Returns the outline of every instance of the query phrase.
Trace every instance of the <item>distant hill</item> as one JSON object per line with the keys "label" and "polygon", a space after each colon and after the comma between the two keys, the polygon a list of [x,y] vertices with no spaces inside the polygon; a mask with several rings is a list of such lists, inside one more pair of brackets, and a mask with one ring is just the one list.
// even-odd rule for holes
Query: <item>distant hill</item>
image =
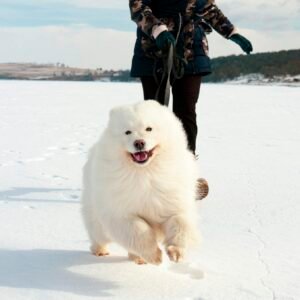
{"label": "distant hill", "polygon": [[[224,82],[233,81],[241,83],[279,83],[300,85],[300,49],[275,52],[261,53],[247,55],[235,55],[211,59],[213,71],[211,75],[204,77],[203,82]],[[85,69],[69,67],[59,63],[55,64],[15,63],[7,63],[5,64],[0,64],[0,79],[46,80],[83,81],[136,81],[137,79],[131,78],[129,70],[104,70],[100,68],[96,69]]]}
{"label": "distant hill", "polygon": [[32,80],[48,80],[77,81],[91,81],[96,80],[100,78],[110,78],[115,72],[111,70],[111,71],[102,70],[101,68],[97,69],[91,69],[75,68],[67,66],[61,63],[53,64],[22,63],[2,63],[0,66],[0,79],[9,79]]}
{"label": "distant hill", "polygon": [[205,82],[219,82],[237,79],[242,76],[253,74],[260,74],[262,77],[271,79],[277,77],[293,76],[300,75],[300,49],[296,50],[291,50],[275,52],[262,53],[247,55],[220,57],[212,59],[212,65],[213,73],[210,75],[205,77]]}

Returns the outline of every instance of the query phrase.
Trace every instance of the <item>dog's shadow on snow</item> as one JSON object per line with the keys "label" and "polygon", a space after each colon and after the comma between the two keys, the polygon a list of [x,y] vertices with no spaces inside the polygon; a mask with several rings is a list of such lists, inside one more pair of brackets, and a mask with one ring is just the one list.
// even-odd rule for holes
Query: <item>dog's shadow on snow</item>
{"label": "dog's shadow on snow", "polygon": [[[93,297],[108,296],[112,295],[112,291],[119,287],[117,284],[106,280],[97,276],[97,268],[105,268],[105,264],[120,263],[125,261],[126,257],[106,257],[99,262],[99,258],[94,257],[87,252],[78,251],[58,250],[10,250],[0,249],[0,287],[23,288],[27,288],[52,291],[59,291]],[[78,267],[93,264],[97,265],[93,270],[93,274],[82,274],[78,273]],[[75,272],[73,268],[77,267]]]}

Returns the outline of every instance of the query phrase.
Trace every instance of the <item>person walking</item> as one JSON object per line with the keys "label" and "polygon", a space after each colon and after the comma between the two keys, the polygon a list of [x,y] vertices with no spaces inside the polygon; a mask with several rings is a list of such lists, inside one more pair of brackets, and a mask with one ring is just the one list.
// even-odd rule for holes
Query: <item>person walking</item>
{"label": "person walking", "polygon": [[[171,82],[173,99],[173,112],[181,121],[187,136],[189,149],[195,154],[196,150],[197,125],[196,118],[196,105],[199,95],[202,77],[211,73],[211,66],[208,54],[208,44],[206,35],[214,29],[225,38],[234,42],[240,46],[242,50],[248,54],[253,51],[251,42],[238,32],[236,28],[216,5],[214,0],[129,0],[131,18],[137,25],[137,34],[131,68],[131,76],[140,78],[142,85],[145,100],[154,99],[165,105],[165,90],[160,89],[165,72],[166,57],[170,46],[174,47]],[[203,184],[203,179],[199,179],[199,184]]]}

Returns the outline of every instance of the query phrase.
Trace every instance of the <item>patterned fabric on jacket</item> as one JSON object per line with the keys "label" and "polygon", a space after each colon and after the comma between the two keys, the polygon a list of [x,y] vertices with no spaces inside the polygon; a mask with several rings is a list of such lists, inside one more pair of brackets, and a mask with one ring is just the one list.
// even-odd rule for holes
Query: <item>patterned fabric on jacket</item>
{"label": "patterned fabric on jacket", "polygon": [[[203,69],[203,73],[210,73],[210,65],[208,55],[208,45],[205,33],[212,31],[212,28],[222,35],[223,37],[228,38],[233,31],[234,27],[230,21],[226,18],[222,12],[216,5],[214,0],[129,0],[129,6],[132,20],[135,21],[138,27],[137,32],[137,39],[135,47],[133,62],[132,71],[132,76],[143,76],[143,66],[138,65],[148,62],[142,57],[151,58],[160,57],[162,53],[156,47],[154,38],[152,36],[153,26],[165,24],[170,32],[176,37],[178,34],[178,39],[176,47],[177,52],[190,66],[193,62],[200,66],[194,65],[194,70],[186,73],[202,73],[201,68]],[[144,75],[148,75],[147,71]],[[146,64],[144,69],[147,69]]]}

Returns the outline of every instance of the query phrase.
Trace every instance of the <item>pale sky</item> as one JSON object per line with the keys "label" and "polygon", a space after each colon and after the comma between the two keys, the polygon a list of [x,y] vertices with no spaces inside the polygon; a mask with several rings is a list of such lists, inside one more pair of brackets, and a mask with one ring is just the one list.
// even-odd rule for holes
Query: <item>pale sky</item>
{"label": "pale sky", "polygon": [[[130,19],[128,0],[0,0],[0,62],[13,62],[64,63],[70,66],[94,68],[115,69],[126,69],[130,67],[135,37],[136,25]],[[251,0],[216,0],[216,3],[241,33],[252,41],[255,53],[261,52],[300,48],[300,0]],[[242,53],[237,45],[223,38],[214,32],[208,36],[210,45],[210,56],[215,57],[225,55]]]}

